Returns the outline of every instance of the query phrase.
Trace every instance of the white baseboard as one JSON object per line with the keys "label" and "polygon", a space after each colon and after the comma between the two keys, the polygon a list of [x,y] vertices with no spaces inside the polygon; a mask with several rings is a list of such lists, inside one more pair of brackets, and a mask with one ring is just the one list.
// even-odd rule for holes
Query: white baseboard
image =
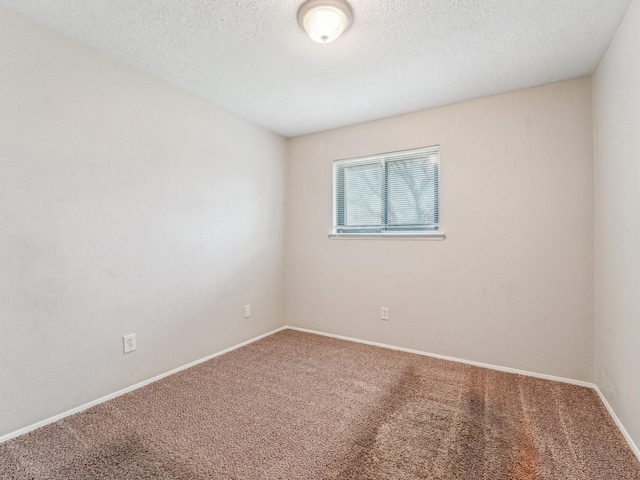
{"label": "white baseboard", "polygon": [[594,389],[618,428],[623,436],[640,462],[640,450],[631,437],[609,403],[606,398],[597,385],[594,385]]}
{"label": "white baseboard", "polygon": [[395,346],[387,344],[338,335],[297,327],[287,326],[286,328],[293,330],[325,336],[338,339],[390,349],[449,361],[510,373],[566,383],[589,388],[595,388],[594,384],[589,382],[562,377],[522,370],[513,368],[473,361],[437,354]]}
{"label": "white baseboard", "polygon": [[130,386],[87,403],[43,420],[0,437],[0,443],[2,443],[62,419],[69,416],[83,411],[87,409],[135,390],[166,377],[209,360],[247,345],[261,339],[276,333],[288,327],[284,326],[223,350],[171,370]]}

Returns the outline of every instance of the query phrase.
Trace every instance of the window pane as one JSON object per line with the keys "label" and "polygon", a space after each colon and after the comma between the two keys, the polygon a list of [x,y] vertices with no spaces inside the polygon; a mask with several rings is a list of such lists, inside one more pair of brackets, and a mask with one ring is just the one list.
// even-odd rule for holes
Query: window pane
{"label": "window pane", "polygon": [[345,225],[353,227],[364,226],[380,226],[382,223],[382,204],[381,200],[382,182],[382,173],[381,164],[375,164],[350,166],[344,169],[344,193]]}
{"label": "window pane", "polygon": [[403,159],[387,162],[387,200],[388,204],[387,225],[412,227],[427,226],[437,224],[437,162],[433,156],[425,156],[421,158]]}
{"label": "window pane", "polygon": [[334,232],[339,233],[378,233],[385,232],[438,231],[438,194],[439,146],[432,147],[352,159],[334,161]]}

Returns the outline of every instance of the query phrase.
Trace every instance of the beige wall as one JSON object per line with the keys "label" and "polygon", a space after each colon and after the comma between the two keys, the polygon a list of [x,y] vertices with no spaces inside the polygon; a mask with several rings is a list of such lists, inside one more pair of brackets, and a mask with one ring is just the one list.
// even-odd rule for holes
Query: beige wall
{"label": "beige wall", "polygon": [[596,382],[638,446],[640,443],[640,176],[640,2],[636,0],[632,5],[610,48],[594,77],[594,116],[595,124],[596,192]]}
{"label": "beige wall", "polygon": [[[286,314],[288,324],[509,367],[589,381],[593,380],[593,159],[591,81],[586,78],[301,137],[289,141],[286,277]],[[443,242],[390,240],[328,240],[332,220],[332,160],[424,146],[441,145],[441,221],[448,238]],[[391,321],[380,321],[380,306],[390,306]]]}
{"label": "beige wall", "polygon": [[[285,140],[197,98],[0,8],[0,431],[2,435],[248,339],[282,325],[284,313],[283,245]],[[122,352],[122,335],[136,332],[139,350],[125,356]],[[244,321],[242,305],[253,304],[253,318]]]}

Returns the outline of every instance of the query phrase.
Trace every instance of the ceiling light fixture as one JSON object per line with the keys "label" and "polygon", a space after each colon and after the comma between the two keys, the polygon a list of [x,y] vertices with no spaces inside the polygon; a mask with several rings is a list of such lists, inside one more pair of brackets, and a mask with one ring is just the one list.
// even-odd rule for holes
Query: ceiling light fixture
{"label": "ceiling light fixture", "polygon": [[329,43],[335,40],[348,29],[352,22],[353,18],[353,13],[351,8],[345,0],[309,0],[302,4],[298,12],[298,21],[300,25],[307,33],[312,40],[319,43]]}

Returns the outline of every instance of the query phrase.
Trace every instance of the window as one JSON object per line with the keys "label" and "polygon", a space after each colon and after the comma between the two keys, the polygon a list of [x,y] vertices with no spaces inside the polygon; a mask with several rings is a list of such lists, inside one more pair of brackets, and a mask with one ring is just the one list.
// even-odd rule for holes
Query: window
{"label": "window", "polygon": [[333,234],[337,236],[347,234],[365,235],[370,234],[425,234],[438,232],[439,210],[439,146],[423,148],[359,158],[334,161],[334,217]]}

